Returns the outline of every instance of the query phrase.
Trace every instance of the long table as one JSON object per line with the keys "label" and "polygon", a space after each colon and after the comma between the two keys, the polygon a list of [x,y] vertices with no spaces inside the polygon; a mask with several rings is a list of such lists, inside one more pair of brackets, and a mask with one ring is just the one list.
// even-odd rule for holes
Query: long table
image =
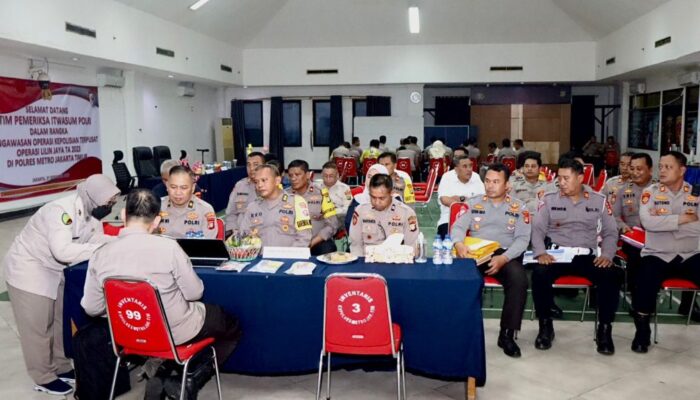
{"label": "long table", "polygon": [[[203,301],[220,305],[239,318],[244,334],[236,350],[223,367],[224,371],[255,375],[272,375],[309,373],[316,370],[321,346],[322,335],[324,282],[328,275],[335,272],[365,272],[381,274],[387,280],[393,320],[401,325],[404,336],[405,360],[407,369],[413,372],[447,380],[474,381],[483,386],[486,376],[484,337],[481,307],[482,278],[471,260],[456,260],[452,266],[436,266],[431,264],[393,265],[364,263],[362,259],[352,264],[336,266],[319,264],[312,276],[294,276],[283,273],[292,264],[289,260],[276,274],[263,274],[245,271],[238,273],[217,271],[211,268],[195,268],[204,285]],[[89,320],[78,303],[82,297],[87,265],[83,263],[65,270],[64,321],[64,338],[66,353],[70,358],[72,351],[70,336],[71,328],[79,328]],[[336,366],[357,361],[337,359]]]}

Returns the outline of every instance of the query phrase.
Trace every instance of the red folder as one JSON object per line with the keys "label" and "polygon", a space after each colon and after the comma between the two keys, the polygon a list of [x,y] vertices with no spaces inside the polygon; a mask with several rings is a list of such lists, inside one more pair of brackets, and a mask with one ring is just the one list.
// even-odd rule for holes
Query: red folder
{"label": "red folder", "polygon": [[645,240],[646,236],[645,231],[641,228],[637,227],[633,227],[631,231],[630,231],[625,234],[621,235],[621,239],[626,243],[637,248],[643,248],[645,244]]}

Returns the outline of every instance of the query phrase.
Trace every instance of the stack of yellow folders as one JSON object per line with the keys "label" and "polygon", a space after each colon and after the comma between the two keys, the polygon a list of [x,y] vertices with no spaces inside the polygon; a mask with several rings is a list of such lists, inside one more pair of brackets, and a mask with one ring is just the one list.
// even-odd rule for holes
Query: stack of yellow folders
{"label": "stack of yellow folders", "polygon": [[466,236],[463,243],[469,248],[468,258],[473,258],[478,266],[490,260],[494,252],[500,248],[499,242],[474,237]]}

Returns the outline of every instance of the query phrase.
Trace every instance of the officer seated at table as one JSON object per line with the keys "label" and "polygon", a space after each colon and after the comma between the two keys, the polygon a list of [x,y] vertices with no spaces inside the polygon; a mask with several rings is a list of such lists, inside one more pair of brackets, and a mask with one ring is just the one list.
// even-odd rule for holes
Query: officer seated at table
{"label": "officer seated at table", "polygon": [[498,344],[509,357],[521,357],[521,351],[514,339],[515,331],[520,330],[527,294],[528,283],[526,274],[522,264],[522,255],[527,249],[530,239],[531,228],[530,223],[530,215],[525,203],[507,194],[510,169],[499,162],[489,166],[484,180],[486,195],[475,196],[466,201],[470,209],[454,222],[451,233],[455,243],[456,252],[459,257],[467,257],[470,248],[463,242],[467,232],[473,237],[496,241],[502,246],[496,251],[490,261],[478,267],[483,274],[496,278],[504,286],[505,296],[503,310],[501,317]]}
{"label": "officer seated at table", "polygon": [[255,174],[256,189],[258,193],[258,197],[248,205],[240,223],[240,232],[245,235],[249,234],[260,237],[264,246],[309,247],[312,235],[312,223],[309,216],[309,211],[307,203],[302,196],[288,193],[282,190],[280,185],[281,179],[278,168],[269,164],[264,164],[257,167]]}
{"label": "officer seated at table", "polygon": [[353,214],[350,229],[350,245],[351,253],[357,256],[364,256],[364,250],[366,245],[377,245],[383,243],[388,236],[395,233],[400,233],[404,235],[404,245],[414,246],[419,234],[417,218],[414,210],[392,196],[393,186],[393,179],[387,174],[375,174],[369,182],[369,192],[370,202],[358,205]]}
{"label": "officer seated at table", "polygon": [[170,172],[171,169],[176,166],[181,165],[178,160],[169,159],[162,162],[160,166],[160,171],[161,181],[155,186],[151,189],[156,197],[160,198],[164,197],[168,195],[167,190],[167,184]]}
{"label": "officer seated at table", "polygon": [[[682,153],[672,151],[659,159],[659,183],[647,187],[642,194],[640,206],[640,220],[646,231],[646,241],[641,253],[642,258],[638,270],[635,297],[633,297],[633,307],[636,312],[635,317],[636,333],[631,347],[634,352],[646,353],[650,344],[650,314],[655,311],[658,292],[663,281],[669,278],[684,278],[700,286],[700,253],[698,246],[700,230],[698,194],[693,191],[692,185],[684,181],[687,159]],[[687,312],[692,312],[689,302]]]}
{"label": "officer seated at table", "polygon": [[168,196],[161,199],[161,207],[159,233],[176,238],[205,238],[214,239],[217,235],[216,215],[212,206],[194,195],[195,183],[195,174],[188,168],[181,165],[171,168],[167,186]]}
{"label": "officer seated at table", "polygon": [[188,257],[175,240],[151,234],[159,227],[161,205],[159,199],[148,189],[134,189],[127,195],[125,209],[120,213],[125,225],[116,240],[98,249],[90,258],[83,296],[80,303],[87,314],[93,316],[105,315],[106,309],[103,288],[104,281],[110,277],[121,276],[150,280],[160,291],[163,305],[176,345],[195,342],[211,336],[216,340],[214,345],[219,365],[223,364],[235,349],[241,334],[238,321],[219,306],[200,302],[204,288],[202,282],[195,272]]}
{"label": "officer seated at table", "polygon": [[265,159],[263,154],[259,152],[253,152],[248,155],[246,162],[246,167],[247,177],[240,180],[236,183],[230,195],[225,214],[225,225],[227,231],[231,231],[238,230],[240,217],[245,211],[248,204],[255,200],[257,194],[255,188],[254,175],[257,167],[265,163]]}
{"label": "officer seated at table", "polygon": [[[534,217],[531,238],[532,250],[539,264],[534,264],[532,278],[532,292],[539,321],[539,331],[535,343],[536,349],[545,350],[551,348],[554,334],[551,312],[553,301],[553,284],[556,278],[566,275],[584,276],[597,287],[599,324],[596,334],[597,352],[608,356],[614,354],[614,346],[611,333],[612,325],[618,305],[621,280],[621,270],[613,266],[612,260],[617,249],[618,232],[614,217],[604,195],[592,191],[583,185],[583,165],[578,161],[568,158],[562,158],[559,163],[558,175],[559,191],[546,193],[539,204],[537,213]],[[559,262],[545,250],[555,245],[575,249],[585,254],[576,255],[570,263]],[[603,226],[600,234],[602,238],[601,253],[597,256],[598,244],[598,228],[599,223]]]}

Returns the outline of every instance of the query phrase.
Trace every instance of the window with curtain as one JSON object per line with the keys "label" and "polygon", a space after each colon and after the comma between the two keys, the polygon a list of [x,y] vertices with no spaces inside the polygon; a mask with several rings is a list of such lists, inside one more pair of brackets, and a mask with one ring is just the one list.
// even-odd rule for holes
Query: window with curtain
{"label": "window with curtain", "polygon": [[291,147],[302,147],[301,116],[301,100],[286,100],[282,102],[282,127],[284,139],[284,146]]}
{"label": "window with curtain", "polygon": [[330,127],[331,104],[330,100],[313,100],[313,129],[314,141],[313,145],[317,147],[326,147],[330,145],[330,139],[331,125]]}
{"label": "window with curtain", "polygon": [[244,131],[246,142],[251,144],[255,147],[261,147],[264,145],[263,136],[263,124],[262,101],[245,101],[243,104],[244,120],[245,124]]}

